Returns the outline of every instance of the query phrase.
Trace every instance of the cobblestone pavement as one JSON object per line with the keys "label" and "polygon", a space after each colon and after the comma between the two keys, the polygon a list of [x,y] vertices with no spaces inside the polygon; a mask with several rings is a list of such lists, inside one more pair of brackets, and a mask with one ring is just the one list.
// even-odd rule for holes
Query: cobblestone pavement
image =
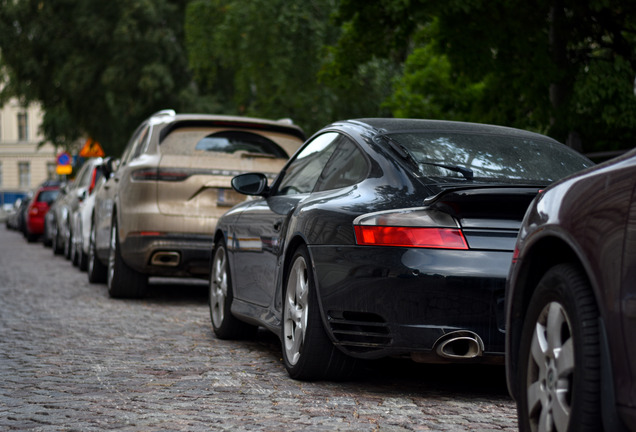
{"label": "cobblestone pavement", "polygon": [[255,340],[237,342],[216,340],[210,328],[205,285],[169,280],[154,280],[150,294],[143,300],[127,301],[109,299],[104,285],[91,285],[84,274],[40,243],[27,244],[20,234],[1,227],[0,232],[0,430],[67,431],[281,431],[516,431],[516,410],[506,391],[503,367],[465,367],[415,364],[409,361],[385,360],[368,364],[362,377],[346,383],[292,381],[286,374],[276,338],[263,330]]}

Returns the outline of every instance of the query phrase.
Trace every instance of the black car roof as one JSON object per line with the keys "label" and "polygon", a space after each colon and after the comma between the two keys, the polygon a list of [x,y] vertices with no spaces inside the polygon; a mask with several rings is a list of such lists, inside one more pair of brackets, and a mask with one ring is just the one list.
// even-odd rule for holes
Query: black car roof
{"label": "black car roof", "polygon": [[529,138],[556,141],[551,138],[544,135],[514,128],[494,125],[464,122],[439,120],[419,119],[389,118],[360,118],[362,119],[347,120],[347,122],[369,127],[386,132],[391,132],[415,130],[428,131],[450,131],[468,133],[482,133],[502,135],[521,138]]}

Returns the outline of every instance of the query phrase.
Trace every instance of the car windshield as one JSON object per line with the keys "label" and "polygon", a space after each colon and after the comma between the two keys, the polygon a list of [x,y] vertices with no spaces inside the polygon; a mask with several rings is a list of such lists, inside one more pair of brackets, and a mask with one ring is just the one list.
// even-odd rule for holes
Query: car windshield
{"label": "car windshield", "polygon": [[422,131],[411,131],[384,134],[403,151],[417,164],[420,175],[432,178],[438,178],[443,181],[450,179],[527,181],[538,182],[552,182],[575,172],[593,165],[589,159],[562,144],[548,140],[490,134]]}

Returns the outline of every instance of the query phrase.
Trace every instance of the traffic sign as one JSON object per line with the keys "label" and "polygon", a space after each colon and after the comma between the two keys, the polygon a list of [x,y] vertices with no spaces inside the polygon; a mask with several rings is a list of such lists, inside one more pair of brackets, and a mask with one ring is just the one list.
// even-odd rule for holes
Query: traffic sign
{"label": "traffic sign", "polygon": [[57,164],[60,165],[71,165],[71,155],[67,152],[63,152],[57,155]]}
{"label": "traffic sign", "polygon": [[105,154],[99,143],[91,138],[88,138],[79,153],[79,157],[101,157],[105,156]]}

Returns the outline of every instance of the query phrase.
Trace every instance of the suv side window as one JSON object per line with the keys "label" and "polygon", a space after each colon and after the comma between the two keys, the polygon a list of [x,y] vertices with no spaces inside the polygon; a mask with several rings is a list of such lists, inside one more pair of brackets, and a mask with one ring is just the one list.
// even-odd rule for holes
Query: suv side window
{"label": "suv side window", "polygon": [[312,192],[320,175],[335,149],[337,144],[337,139],[340,135],[334,132],[327,132],[318,136],[308,143],[286,168],[281,181],[278,187],[277,195],[289,195],[307,193]]}
{"label": "suv side window", "polygon": [[121,160],[120,166],[124,166],[132,159],[137,156],[135,153],[139,146],[148,129],[148,125],[143,125],[139,128],[138,128],[131,138],[122,155]]}
{"label": "suv side window", "polygon": [[365,179],[368,174],[369,168],[367,161],[363,153],[354,142],[345,136],[341,136],[338,147],[334,152],[321,174],[315,189],[317,191],[322,191],[340,188],[353,185]]}

